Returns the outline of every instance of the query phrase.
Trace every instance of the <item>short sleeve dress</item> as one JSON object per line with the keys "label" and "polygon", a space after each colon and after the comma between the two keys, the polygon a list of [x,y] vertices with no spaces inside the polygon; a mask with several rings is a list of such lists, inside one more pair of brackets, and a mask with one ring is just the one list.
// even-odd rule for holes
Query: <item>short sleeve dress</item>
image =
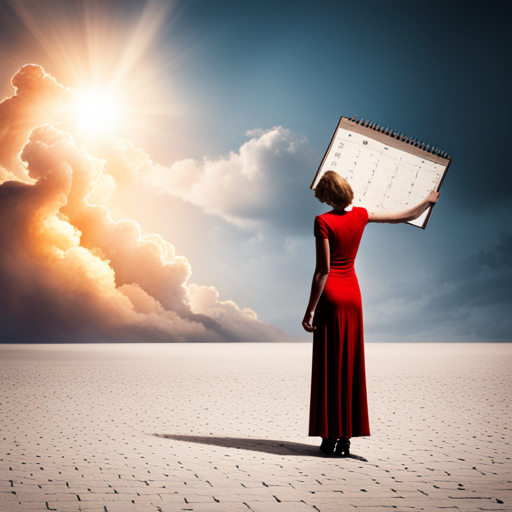
{"label": "short sleeve dress", "polygon": [[354,266],[354,262],[363,232],[368,220],[367,209],[354,207],[349,211],[333,210],[315,218],[315,237],[328,238],[330,249],[330,270],[325,287],[317,306],[314,317],[312,384],[311,391],[309,435],[330,438],[370,436],[365,375],[363,322],[361,294]]}

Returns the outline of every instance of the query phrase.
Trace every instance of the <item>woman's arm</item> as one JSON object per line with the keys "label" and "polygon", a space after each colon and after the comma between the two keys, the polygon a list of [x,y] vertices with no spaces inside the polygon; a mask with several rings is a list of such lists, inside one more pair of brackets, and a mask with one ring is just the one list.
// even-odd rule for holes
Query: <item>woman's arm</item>
{"label": "woman's arm", "polygon": [[411,221],[419,217],[431,204],[435,204],[437,201],[439,196],[439,192],[432,190],[427,197],[415,206],[407,210],[396,212],[368,212],[369,217],[368,222],[387,223],[399,223]]}
{"label": "woman's arm", "polygon": [[330,254],[329,240],[324,238],[316,237],[316,265],[312,283],[310,298],[304,318],[302,322],[303,328],[308,332],[313,332],[315,328],[312,323],[315,309],[325,287],[325,286],[329,272]]}

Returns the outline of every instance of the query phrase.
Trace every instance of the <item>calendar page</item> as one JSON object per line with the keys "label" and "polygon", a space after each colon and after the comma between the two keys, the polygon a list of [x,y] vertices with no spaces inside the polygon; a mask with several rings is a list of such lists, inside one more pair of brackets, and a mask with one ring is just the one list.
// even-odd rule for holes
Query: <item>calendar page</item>
{"label": "calendar page", "polygon": [[[384,127],[361,123],[356,120],[342,117],[311,186],[313,190],[325,172],[329,170],[337,172],[351,184],[355,195],[353,204],[374,212],[407,210],[425,198],[431,190],[439,190],[450,161],[447,155],[436,149]],[[425,229],[432,209],[428,208],[421,216],[409,224]]]}

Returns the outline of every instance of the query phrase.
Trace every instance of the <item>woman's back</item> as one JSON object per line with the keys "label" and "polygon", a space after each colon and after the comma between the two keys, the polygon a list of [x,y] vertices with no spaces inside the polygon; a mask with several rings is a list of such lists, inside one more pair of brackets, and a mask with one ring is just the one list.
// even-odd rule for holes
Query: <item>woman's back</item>
{"label": "woman's back", "polygon": [[335,277],[354,278],[354,262],[359,246],[364,229],[368,221],[368,214],[365,208],[354,207],[349,211],[333,210],[315,218],[315,236],[329,239],[330,257],[330,272],[329,276]]}

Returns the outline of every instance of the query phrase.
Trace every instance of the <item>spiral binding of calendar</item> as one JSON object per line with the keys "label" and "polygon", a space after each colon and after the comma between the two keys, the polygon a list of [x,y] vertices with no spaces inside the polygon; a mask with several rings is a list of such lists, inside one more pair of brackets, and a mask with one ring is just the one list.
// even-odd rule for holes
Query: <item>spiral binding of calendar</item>
{"label": "spiral binding of calendar", "polygon": [[359,119],[358,116],[353,116],[350,121],[373,130],[378,131],[392,137],[402,141],[412,146],[417,147],[428,152],[446,159],[450,159],[449,155],[445,152],[441,150],[400,132],[398,132],[386,126],[380,125],[373,123],[368,120],[363,118]]}

